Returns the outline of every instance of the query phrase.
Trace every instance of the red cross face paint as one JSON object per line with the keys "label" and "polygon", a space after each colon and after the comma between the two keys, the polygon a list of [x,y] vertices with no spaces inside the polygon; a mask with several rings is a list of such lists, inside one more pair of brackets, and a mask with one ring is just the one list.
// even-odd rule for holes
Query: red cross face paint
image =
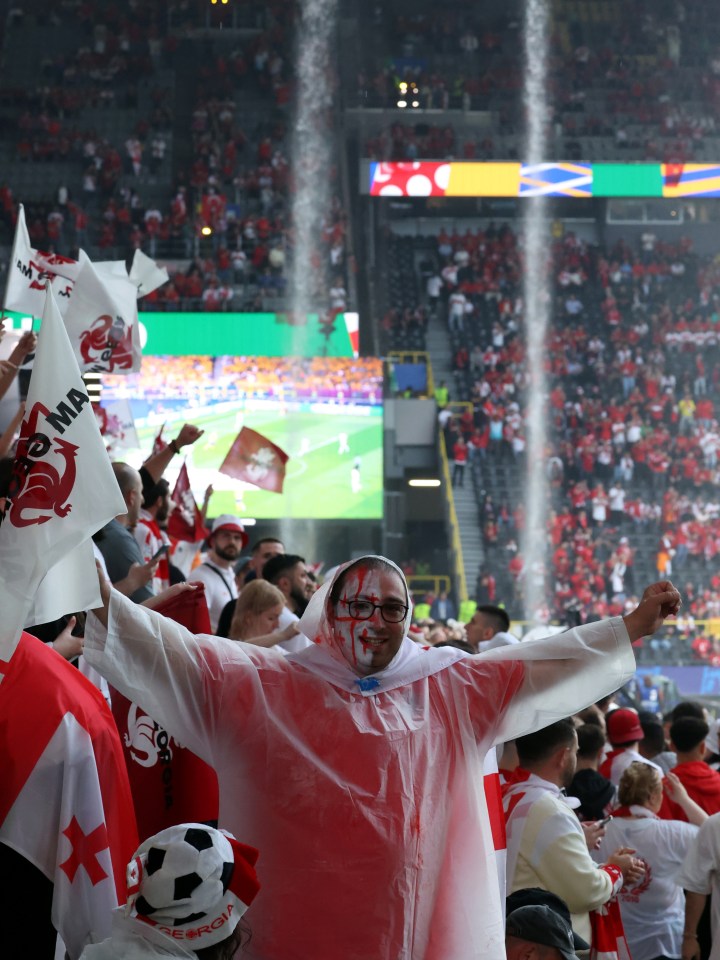
{"label": "red cross face paint", "polygon": [[353,669],[360,675],[372,674],[386,668],[399,650],[404,636],[405,622],[386,622],[379,608],[374,609],[369,619],[361,619],[351,616],[349,604],[355,601],[368,601],[372,604],[384,604],[396,608],[408,603],[404,584],[397,572],[390,567],[384,567],[380,569],[357,566],[350,570],[343,584],[339,601],[335,604],[331,626],[340,650]]}

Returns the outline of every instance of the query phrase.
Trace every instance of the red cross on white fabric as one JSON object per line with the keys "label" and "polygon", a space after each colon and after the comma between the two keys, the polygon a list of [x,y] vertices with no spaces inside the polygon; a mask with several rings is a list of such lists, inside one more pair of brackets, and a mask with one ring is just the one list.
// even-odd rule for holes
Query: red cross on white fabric
{"label": "red cross on white fabric", "polygon": [[84,833],[74,815],[69,824],[62,832],[69,840],[72,846],[72,854],[58,867],[64,871],[72,884],[79,868],[83,866],[94,886],[109,876],[97,859],[97,854],[109,848],[107,832],[104,822],[88,834]]}

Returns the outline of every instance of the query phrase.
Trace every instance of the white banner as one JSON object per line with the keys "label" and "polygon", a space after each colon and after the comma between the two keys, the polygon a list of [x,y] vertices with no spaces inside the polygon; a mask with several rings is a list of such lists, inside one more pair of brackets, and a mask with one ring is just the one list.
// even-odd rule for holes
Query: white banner
{"label": "white banner", "polygon": [[[0,593],[4,615],[0,619],[0,659],[9,661],[44,575],[59,561],[70,562],[69,553],[113,518],[127,511],[115,477],[55,299],[49,286],[17,453],[8,492],[8,506],[0,526]],[[69,613],[87,607],[87,597],[75,597],[64,587],[56,601]],[[83,561],[85,582],[96,581],[94,562]]]}

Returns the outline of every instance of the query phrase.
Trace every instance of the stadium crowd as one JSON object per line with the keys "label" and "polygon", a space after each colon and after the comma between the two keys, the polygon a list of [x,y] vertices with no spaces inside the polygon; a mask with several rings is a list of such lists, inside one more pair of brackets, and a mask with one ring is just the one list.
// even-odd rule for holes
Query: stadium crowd
{"label": "stadium crowd", "polygon": [[[699,620],[717,615],[719,594],[711,563],[717,552],[717,401],[718,299],[715,262],[695,255],[686,239],[674,245],[659,242],[649,229],[635,245],[620,241],[607,251],[591,246],[570,233],[555,241],[553,253],[554,312],[548,363],[551,433],[547,469],[552,501],[549,533],[552,549],[546,593],[554,616],[562,615],[570,605],[585,616],[620,612],[633,593],[636,548],[653,540],[656,571],[681,578],[691,613]],[[466,399],[473,404],[462,417],[443,418],[450,452],[460,436],[468,444],[470,462],[482,491],[484,466],[494,461],[514,464],[518,477],[525,463],[524,409],[526,384],[521,327],[520,259],[516,236],[508,226],[437,236],[436,263],[441,297],[429,298],[430,308],[446,311],[454,358],[454,399]],[[507,601],[516,605],[522,595],[525,572],[517,546],[523,527],[522,505],[508,498],[496,502],[489,491],[480,502],[484,540],[508,553],[514,593]]]}
{"label": "stadium crowd", "polygon": [[[565,4],[552,32],[548,95],[553,118],[548,132],[550,154],[560,160],[595,160],[620,159],[678,163],[714,159],[716,148],[715,112],[720,89],[720,65],[716,36],[702,28],[711,9],[708,4],[642,4],[630,22],[619,5],[591,3]],[[385,57],[369,61],[357,80],[357,104],[372,107],[397,108],[399,101],[405,105],[393,123],[378,124],[365,143],[365,155],[375,160],[457,159],[474,160],[521,160],[523,115],[519,97],[522,74],[522,44],[519,20],[511,13],[489,25],[484,16],[466,11],[419,11],[413,16],[399,15],[388,9],[384,14],[390,49]],[[463,122],[436,115],[447,109],[489,111],[490,121],[480,132]],[[406,117],[417,110],[432,111],[412,122]]]}
{"label": "stadium crowd", "polygon": [[350,362],[346,358],[256,357],[227,356],[214,358],[206,356],[149,357],[144,360],[141,372],[107,379],[104,396],[107,400],[133,398],[179,400],[189,400],[191,406],[228,400],[261,399],[378,403],[382,396],[381,362],[375,358],[359,358]]}
{"label": "stadium crowd", "polygon": [[[43,59],[35,86],[0,88],[0,101],[13,106],[4,123],[19,160],[30,165],[44,164],[37,177],[44,178],[46,165],[61,162],[66,180],[59,182],[52,202],[18,196],[10,176],[0,186],[0,222],[9,234],[15,227],[18,203],[25,201],[29,234],[34,248],[76,257],[79,246],[98,258],[118,258],[137,248],[170,264],[171,282],[148,297],[144,305],[147,310],[210,311],[278,309],[284,302],[293,248],[288,172],[292,23],[283,17],[283,3],[267,3],[263,15],[264,28],[228,43],[207,40],[202,61],[194,67],[193,103],[176,105],[176,79],[188,66],[178,49],[192,14],[187,4],[150,4],[139,19],[92,4],[66,3],[56,15],[57,24],[87,36],[87,45]],[[334,193],[319,252],[317,309],[329,318],[347,309],[346,216],[339,199],[335,170],[330,170]],[[99,107],[113,118],[112,133],[99,133],[93,123]],[[174,137],[188,122],[193,142],[190,149],[175,150]]]}
{"label": "stadium crowd", "polygon": [[[574,960],[716,960],[720,927],[706,931],[702,914],[720,915],[720,727],[702,703],[675,697],[670,683],[635,664],[688,656],[720,666],[720,638],[698,622],[720,618],[719,420],[720,262],[652,233],[596,245],[564,227],[552,244],[552,328],[546,350],[551,418],[546,461],[550,508],[547,565],[528,571],[521,552],[528,382],[523,336],[523,250],[510,223],[486,223],[421,238],[377,237],[389,255],[389,306],[378,331],[389,348],[419,349],[438,317],[446,324],[453,378],[435,389],[455,487],[473,485],[486,556],[469,606],[446,589],[414,598],[407,579],[432,575],[424,555],[399,567],[383,556],[359,556],[330,568],[313,529],[279,523],[251,541],[249,523],[232,513],[208,516],[212,488],[196,504],[186,464],[171,490],[169,468],[203,437],[202,423],[185,423],[168,442],[161,432],[139,468],[105,456],[79,370],[58,358],[68,329],[49,307],[39,337],[26,330],[0,365],[0,400],[37,351],[28,396],[0,438],[0,758],[0,864],[10,883],[0,916],[36,960],[157,960],[161,957],[347,960]],[[31,243],[67,255],[83,244],[106,259],[136,248],[182,261],[145,309],[223,311],[282,302],[295,240],[288,210],[294,184],[288,161],[294,22],[282,0],[270,0],[251,27],[230,40],[202,37],[211,15],[192,0],[115,5],[96,0],[40,1],[8,10],[8,37],[34,15],[39,26],[76,29],[88,44],[73,55],[48,52],[35,88],[22,89],[9,147],[27,167],[77,161],[82,193],[62,183],[53,204],[27,204]],[[710,133],[719,75],[709,3],[641,2],[634,16],[607,0],[569,0],[557,9],[551,71],[558,138],[609,133],[621,150],[684,158]],[[507,17],[490,24],[464,4],[403,16],[378,3],[362,13],[396,53],[391,67],[369,64],[358,81],[360,103],[384,106],[400,93],[438,110],[496,98],[499,130],[513,134],[521,125],[519,24]],[[138,395],[173,405],[257,398],[378,404],[383,388],[379,358],[143,357],[141,371],[110,382],[109,399]],[[317,256],[317,312],[331,319],[348,306],[347,220],[336,170],[330,170],[334,199]],[[395,125],[378,152],[464,151],[465,157],[494,156],[495,142],[460,143],[449,123],[419,131]],[[512,632],[530,577],[537,577],[548,603],[530,643]],[[271,451],[261,437],[237,457],[253,484],[277,490]],[[115,111],[132,125],[117,142],[84,126],[84,110]],[[191,85],[179,39],[191,32],[202,48]],[[14,227],[18,200],[10,182],[0,188],[0,219]],[[691,120],[682,103],[697,83],[704,98]],[[601,48],[592,47],[589,10],[605,25]],[[573,623],[568,631],[543,637],[550,618]],[[190,98],[170,103],[165,77]],[[40,613],[61,603],[64,615],[42,624]],[[182,159],[177,130],[191,133]],[[40,354],[54,332],[56,353]]]}

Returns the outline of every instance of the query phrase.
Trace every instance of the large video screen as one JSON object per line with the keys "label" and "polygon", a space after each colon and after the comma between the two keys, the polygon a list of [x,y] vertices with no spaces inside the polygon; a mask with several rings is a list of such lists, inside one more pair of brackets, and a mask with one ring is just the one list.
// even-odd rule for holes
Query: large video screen
{"label": "large video screen", "polygon": [[[382,363],[379,359],[206,356],[143,356],[142,372],[126,376],[103,376],[102,406],[128,400],[138,440],[135,450],[113,450],[113,456],[138,465],[149,453],[160,428],[165,424],[163,436],[170,441],[184,422],[192,422],[206,431],[195,445],[184,449],[193,490],[199,504],[209,483],[214,489],[208,513],[212,516],[228,512],[255,519],[305,518],[310,519],[378,519],[382,517],[383,463]],[[218,469],[243,425],[263,435],[289,454],[283,494],[271,493],[219,473]],[[175,457],[166,475],[172,483],[181,458]]]}

